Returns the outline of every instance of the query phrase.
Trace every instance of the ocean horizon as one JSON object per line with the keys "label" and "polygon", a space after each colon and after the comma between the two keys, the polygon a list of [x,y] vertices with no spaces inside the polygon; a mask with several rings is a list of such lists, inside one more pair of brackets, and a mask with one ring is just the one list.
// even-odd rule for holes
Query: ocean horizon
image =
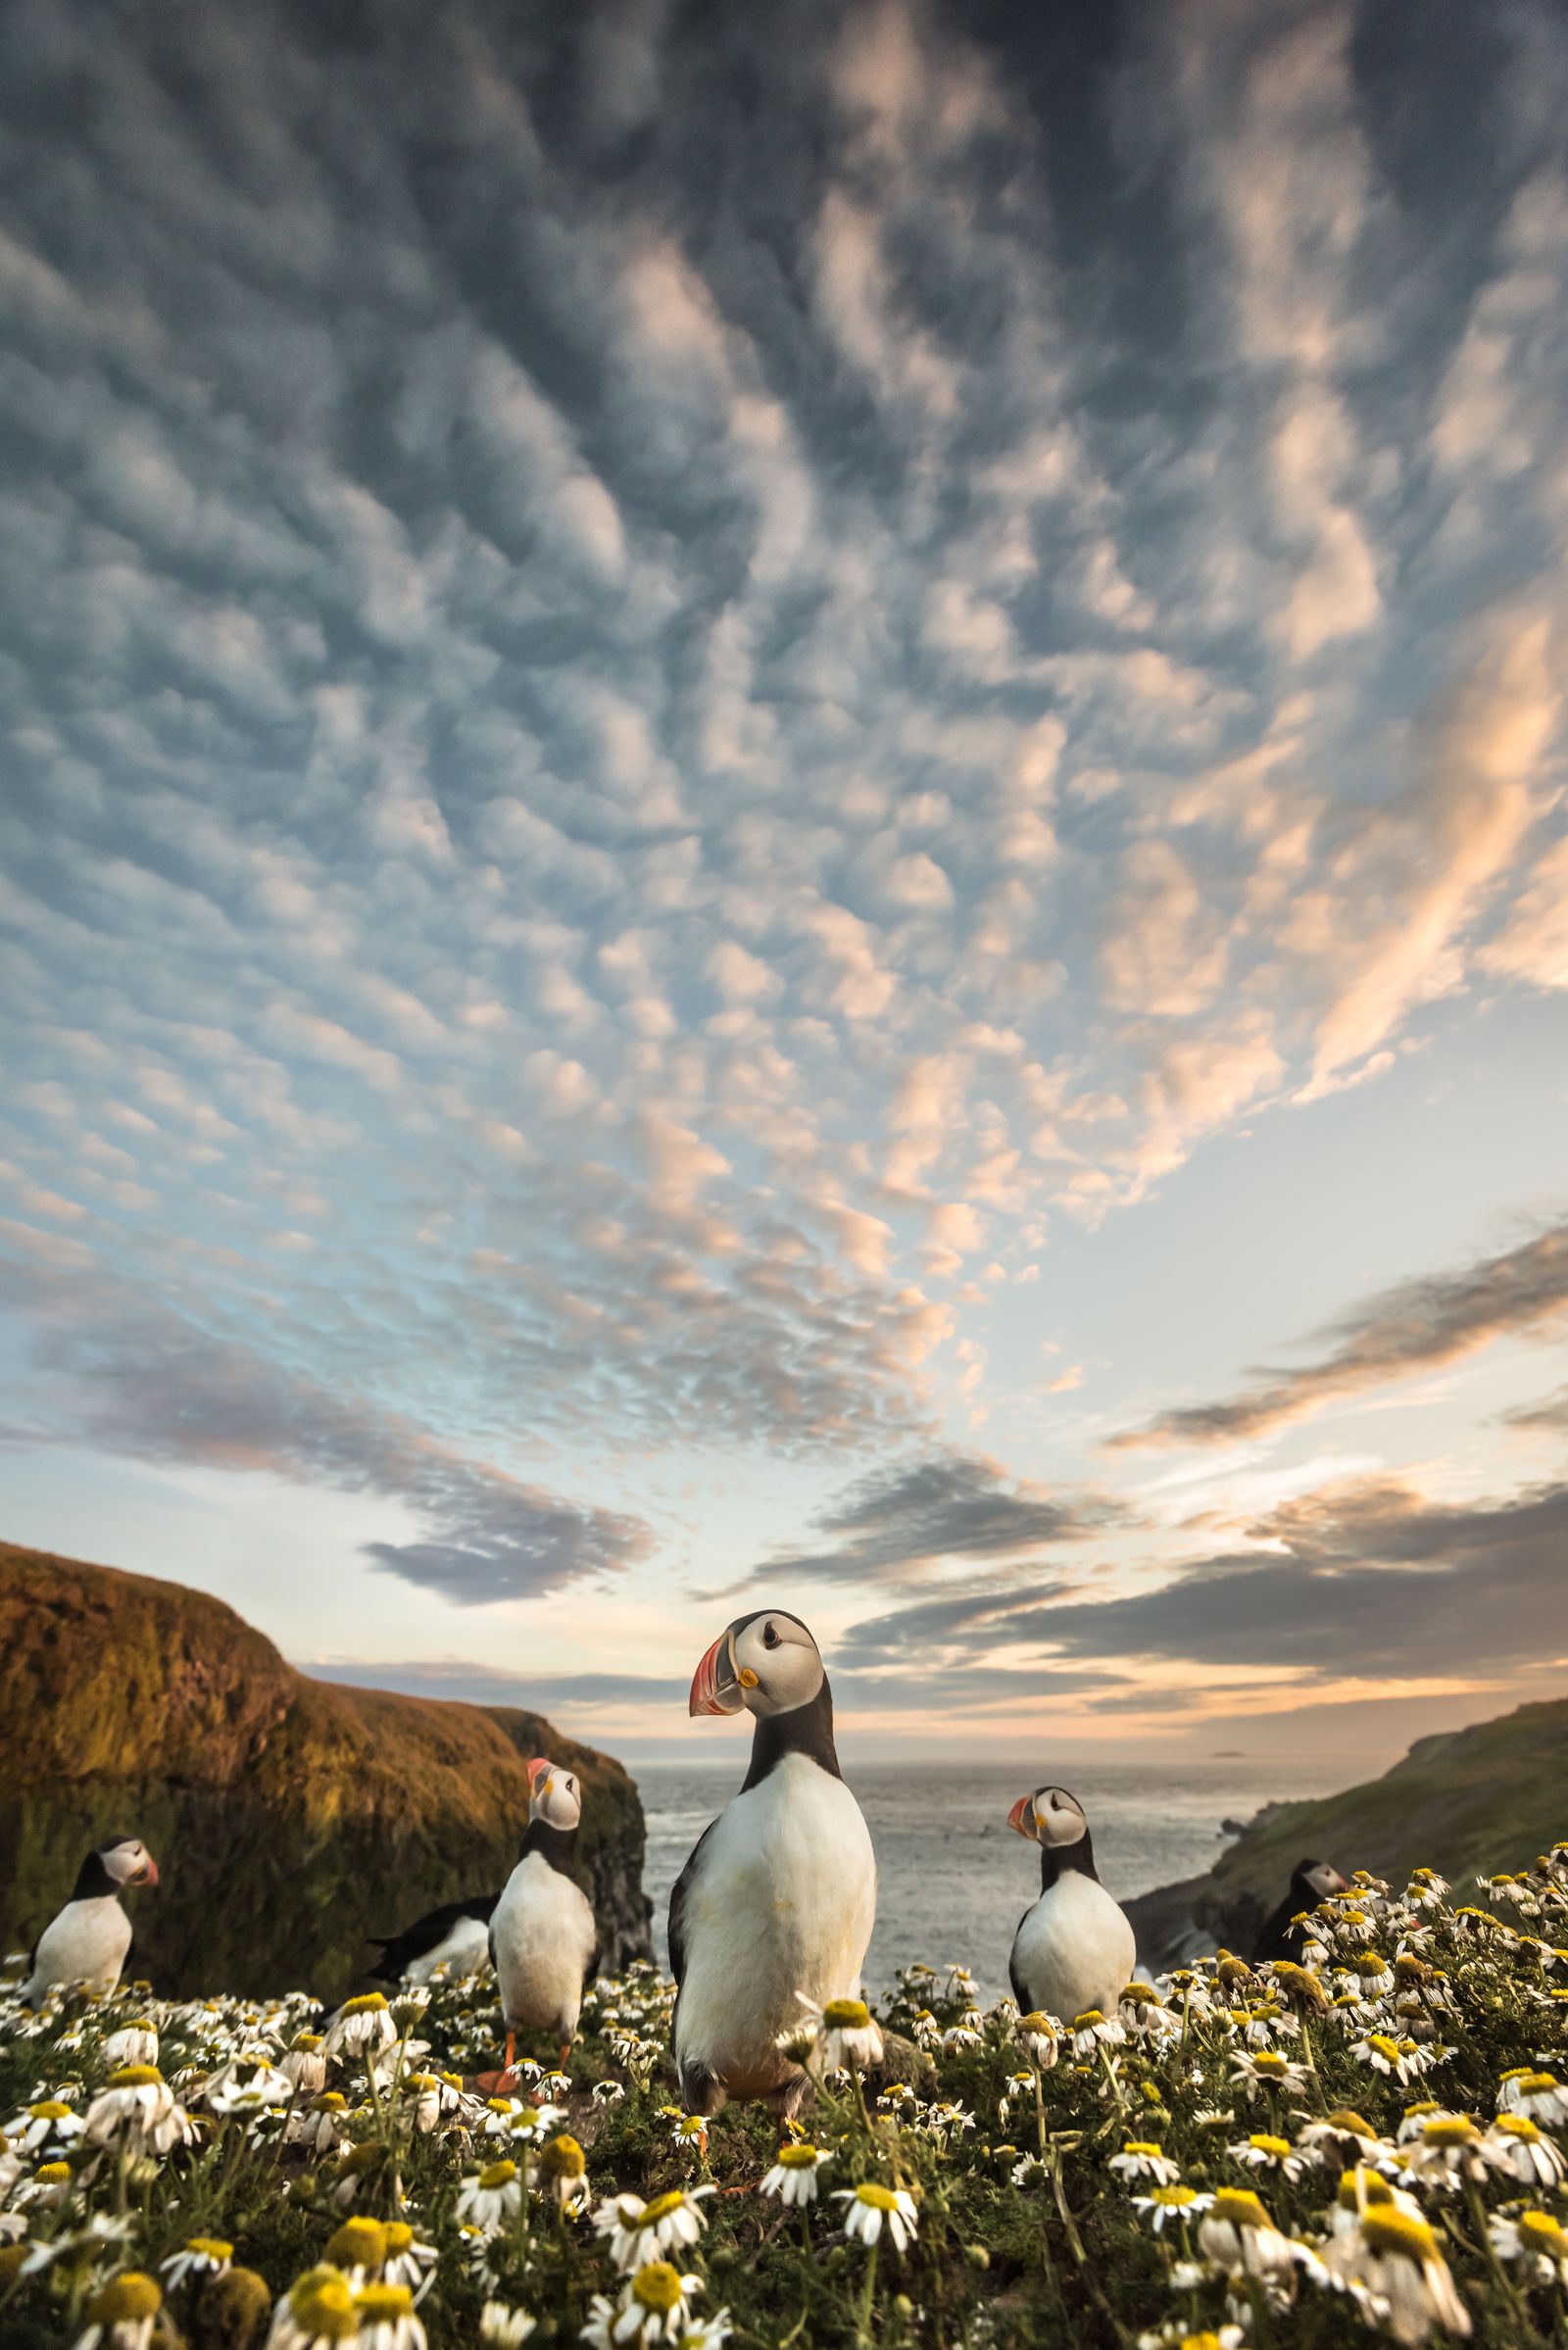
{"label": "ocean horizon", "polygon": [[[1007,1829],[1007,1811],[1020,1792],[1045,1782],[1017,1764],[882,1761],[846,1767],[845,1775],[864,1811],[878,1862],[878,1918],[863,1972],[866,1990],[879,1996],[909,1963],[968,1966],[987,2004],[1008,1992],[1007,1961],[1017,1922],[1039,1891],[1039,1852]],[[1332,1793],[1357,1774],[1333,1760],[1264,1764],[1252,1757],[1215,1757],[1155,1766],[1083,1758],[1059,1758],[1054,1782],[1070,1787],[1087,1809],[1101,1880],[1121,1900],[1209,1869],[1225,1847],[1224,1821],[1248,1822],[1265,1803]],[[702,1832],[737,1791],[746,1772],[743,1755],[707,1762],[644,1762],[634,1766],[649,1832],[644,1885],[653,1901],[656,1956],[666,1966],[668,1892]]]}

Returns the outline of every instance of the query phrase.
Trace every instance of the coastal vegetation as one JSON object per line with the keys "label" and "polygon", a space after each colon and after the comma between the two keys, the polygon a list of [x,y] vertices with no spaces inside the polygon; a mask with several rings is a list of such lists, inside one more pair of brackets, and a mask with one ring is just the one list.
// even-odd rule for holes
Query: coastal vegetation
{"label": "coastal vegetation", "polygon": [[961,1966],[910,1969],[879,2016],[848,2000],[803,2014],[796,2051],[817,2080],[801,2124],[784,2134],[760,2107],[730,2109],[706,2126],[671,2105],[666,2049],[672,1986],[645,1962],[593,1984],[566,2073],[530,2063],[513,2094],[486,2094],[499,2025],[489,1981],[353,1999],[328,2018],[305,1996],[171,2000],[130,1984],[101,2002],[58,1992],[38,2015],[21,2005],[19,1956],[0,2014],[0,2350],[307,2350],[539,2343],[762,2350],[1064,2343],[1200,2350],[1382,2341],[1562,2342],[1568,2283],[1568,1845],[1453,1901],[1430,1872],[1392,1885],[1364,1877],[1313,1914],[1300,1964],[1254,1969],[1227,1954],[1127,1988],[1115,2011],[1060,2019],[978,2006]]}

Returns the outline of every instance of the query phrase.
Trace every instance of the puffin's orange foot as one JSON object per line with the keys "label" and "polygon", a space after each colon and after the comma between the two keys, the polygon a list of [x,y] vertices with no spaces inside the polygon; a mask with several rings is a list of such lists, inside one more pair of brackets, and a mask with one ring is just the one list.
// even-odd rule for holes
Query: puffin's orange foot
{"label": "puffin's orange foot", "polygon": [[509,2066],[503,2070],[475,2075],[475,2087],[486,2096],[504,2096],[515,2093],[521,2084],[514,2071]]}

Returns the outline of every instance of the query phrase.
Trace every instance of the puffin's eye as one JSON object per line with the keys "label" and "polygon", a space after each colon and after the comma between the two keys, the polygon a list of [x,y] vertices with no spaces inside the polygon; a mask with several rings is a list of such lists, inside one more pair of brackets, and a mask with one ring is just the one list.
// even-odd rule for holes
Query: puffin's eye
{"label": "puffin's eye", "polygon": [[771,1649],[780,1644],[780,1637],[772,1623],[768,1622],[764,1627],[762,1638],[764,1646]]}

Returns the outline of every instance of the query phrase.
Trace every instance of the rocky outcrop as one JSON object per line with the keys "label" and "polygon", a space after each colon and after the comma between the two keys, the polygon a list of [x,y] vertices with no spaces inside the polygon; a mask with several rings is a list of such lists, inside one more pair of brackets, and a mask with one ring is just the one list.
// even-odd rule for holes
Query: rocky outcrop
{"label": "rocky outcrop", "polygon": [[160,1860],[161,1887],[132,1897],[137,1970],[172,1995],[223,1989],[260,1993],[304,1986],[334,2000],[354,1984],[367,1958],[366,1935],[393,1932],[435,1902],[503,1884],[527,1817],[526,1759],[543,1751],[578,1772],[585,1795],[578,1866],[599,1919],[606,1967],[648,1952],[650,1907],[642,1889],[644,1820],[636,1787],[623,1768],[532,1713],[350,1688],[307,1678],[221,1601],[179,1586],[0,1543],[0,1932],[6,1948],[26,1947],[69,1890],[81,1853],[109,1834],[135,1831]]}
{"label": "rocky outcrop", "polygon": [[1327,1858],[1347,1874],[1360,1867],[1402,1885],[1410,1868],[1430,1865],[1458,1886],[1480,1875],[1519,1869],[1568,1833],[1568,1700],[1549,1700],[1461,1731],[1422,1738],[1385,1777],[1320,1800],[1270,1804],[1248,1826],[1207,1875],[1153,1890],[1125,1904],[1139,1937],[1140,1961],[1149,1968],[1170,1965],[1220,1944],[1250,1955],[1259,1925],[1285,1892],[1298,1860]]}

